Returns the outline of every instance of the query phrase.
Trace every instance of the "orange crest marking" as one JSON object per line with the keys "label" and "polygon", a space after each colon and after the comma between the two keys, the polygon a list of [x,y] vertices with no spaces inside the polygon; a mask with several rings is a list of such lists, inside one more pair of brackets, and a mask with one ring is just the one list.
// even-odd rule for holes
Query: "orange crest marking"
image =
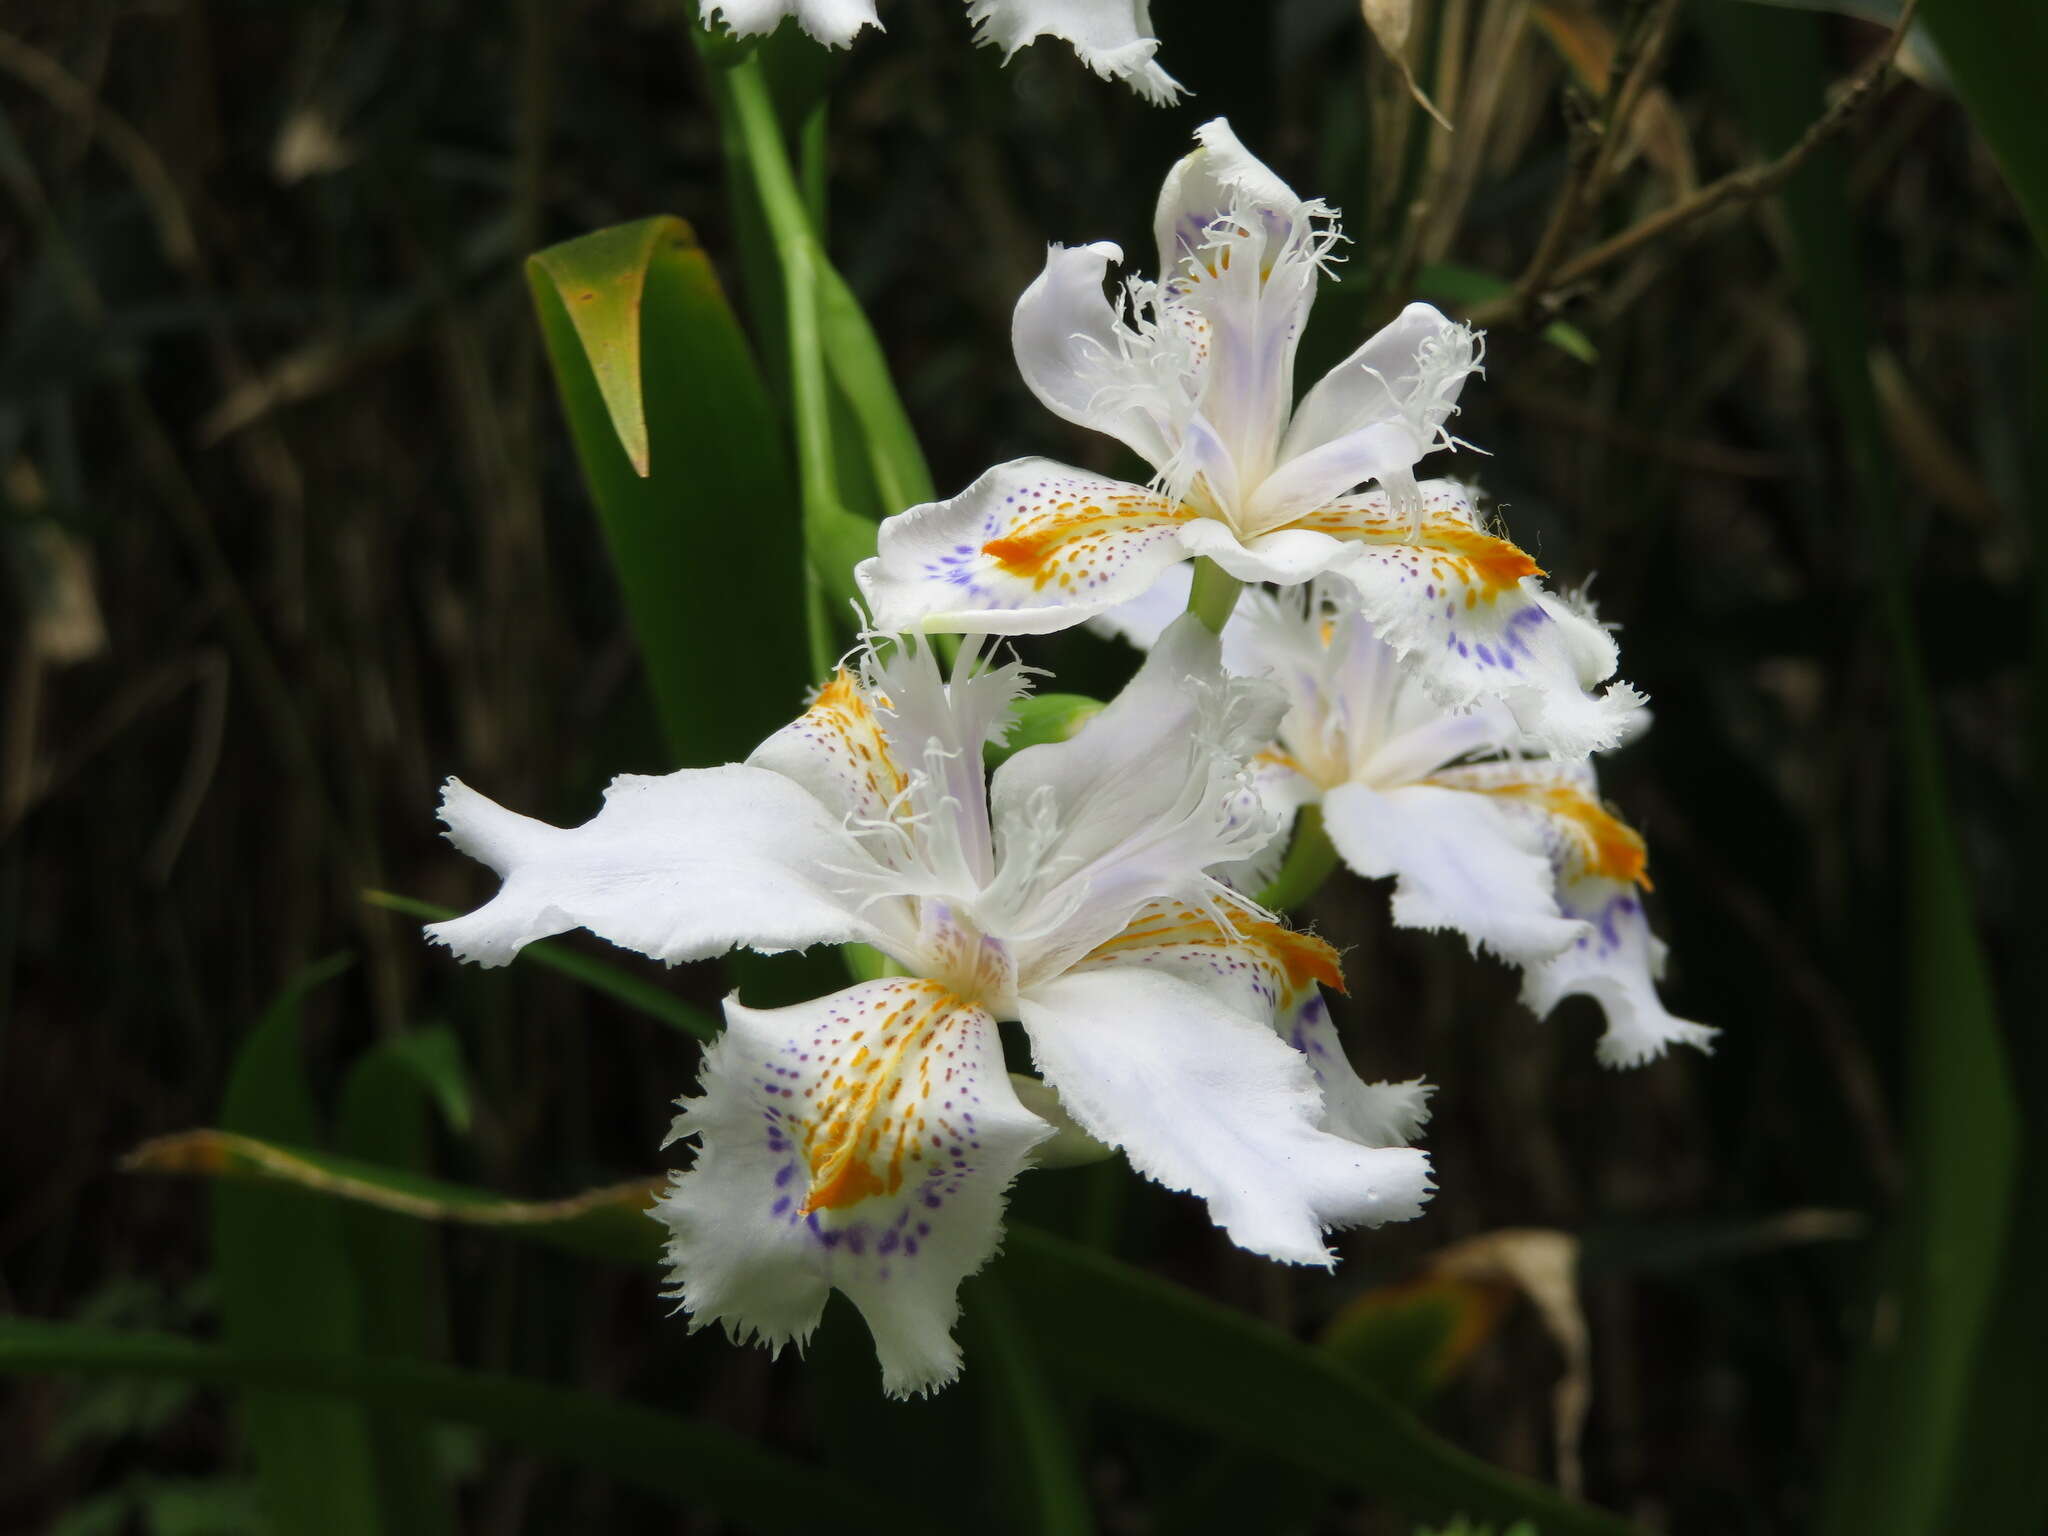
{"label": "orange crest marking", "polygon": [[832,679],[818,691],[805,715],[798,720],[796,728],[832,755],[840,758],[859,776],[870,810],[877,814],[893,803],[907,785],[908,779],[894,758],[874,703],[854,675],[841,666]]}
{"label": "orange crest marking", "polygon": [[1654,887],[1647,873],[1647,848],[1642,836],[1580,787],[1566,783],[1523,780],[1508,780],[1486,787],[1485,792],[1521,801],[1553,816],[1574,847],[1583,874],[1636,884],[1647,890]]}
{"label": "orange crest marking", "polygon": [[1468,607],[1517,587],[1523,578],[1546,574],[1533,558],[1511,541],[1484,532],[1456,517],[1428,516],[1417,530],[1405,514],[1353,504],[1324,507],[1297,520],[1292,526],[1362,543],[1406,546],[1414,551],[1415,563],[1441,585],[1455,578],[1468,583],[1466,602]]}
{"label": "orange crest marking", "polygon": [[1055,581],[1064,588],[1089,573],[1101,545],[1115,537],[1185,521],[1195,515],[1192,510],[1158,497],[1135,495],[1063,501],[1022,517],[1005,536],[985,542],[980,551],[998,562],[1008,575],[1032,581],[1037,589]]}
{"label": "orange crest marking", "polygon": [[1339,954],[1323,940],[1264,920],[1241,918],[1234,923],[1238,935],[1232,936],[1210,914],[1181,904],[1155,903],[1139,913],[1124,931],[1096,948],[1089,958],[1106,959],[1122,955],[1211,949],[1233,951],[1264,970],[1278,985],[1275,990],[1293,996],[1316,982],[1346,993]]}
{"label": "orange crest marking", "polygon": [[843,1209],[875,1195],[894,1194],[904,1183],[906,1163],[921,1163],[933,1118],[956,1141],[960,1134],[932,1105],[933,1092],[951,1080],[960,1044],[956,1034],[976,1011],[936,981],[906,979],[860,1005],[846,1017],[847,1030],[823,1065],[823,1086],[806,1089],[797,1120],[799,1142],[810,1172],[809,1190],[799,1213]]}

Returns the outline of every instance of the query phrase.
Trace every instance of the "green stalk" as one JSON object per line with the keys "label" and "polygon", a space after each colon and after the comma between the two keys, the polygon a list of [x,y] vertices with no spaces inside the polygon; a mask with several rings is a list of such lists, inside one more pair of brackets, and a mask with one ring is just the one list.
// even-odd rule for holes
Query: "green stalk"
{"label": "green stalk", "polygon": [[1198,558],[1195,562],[1188,611],[1196,613],[1213,633],[1220,634],[1235,607],[1243,584],[1207,558]]}
{"label": "green stalk", "polygon": [[774,105],[758,55],[751,52],[739,62],[712,72],[722,85],[781,272],[793,423],[795,432],[801,501],[812,588],[805,610],[814,674],[824,677],[837,651],[830,628],[830,611],[851,573],[836,582],[830,554],[848,517],[840,497],[834,462],[829,385],[819,321],[819,294],[824,261],[811,219],[811,205],[788,157]]}
{"label": "green stalk", "polygon": [[1258,902],[1269,910],[1283,912],[1296,908],[1312,896],[1337,866],[1339,857],[1328,836],[1320,805],[1309,805],[1300,812],[1292,841],[1281,869],[1272,883],[1257,896]]}

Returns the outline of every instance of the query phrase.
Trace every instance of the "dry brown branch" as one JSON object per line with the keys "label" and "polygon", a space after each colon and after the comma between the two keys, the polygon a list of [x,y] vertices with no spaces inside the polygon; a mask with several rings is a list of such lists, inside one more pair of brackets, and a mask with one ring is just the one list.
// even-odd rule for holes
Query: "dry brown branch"
{"label": "dry brown branch", "polygon": [[1835,137],[1878,95],[1918,8],[1919,0],[1907,0],[1898,23],[1883,46],[1836,94],[1829,106],[1789,149],[1775,158],[1725,175],[1686,198],[1651,215],[1557,267],[1555,272],[1531,281],[1543,269],[1536,260],[1514,292],[1475,310],[1469,317],[1474,324],[1525,323],[1550,311],[1559,295],[1607,265],[1731,203],[1751,201],[1777,190],[1821,147]]}

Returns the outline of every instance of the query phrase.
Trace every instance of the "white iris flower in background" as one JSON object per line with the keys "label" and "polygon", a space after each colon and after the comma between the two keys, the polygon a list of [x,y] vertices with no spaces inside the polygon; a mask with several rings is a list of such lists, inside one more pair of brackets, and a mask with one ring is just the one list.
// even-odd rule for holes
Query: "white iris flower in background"
{"label": "white iris flower in background", "polygon": [[[1415,1217],[1429,1188],[1426,1156],[1406,1146],[1424,1111],[1420,1085],[1360,1082],[1331,1034],[1317,984],[1342,984],[1333,951],[1288,929],[1208,874],[1264,846],[1275,830],[1245,765],[1280,728],[1280,690],[1223,673],[1216,638],[1191,617],[1165,629],[1133,682],[1072,740],[1022,749],[985,778],[982,749],[1001,736],[1026,679],[1020,664],[981,667],[971,646],[948,679],[924,646],[895,639],[821,690],[809,710],[739,765],[614,780],[595,819],[565,830],[512,813],[451,779],[441,805],[450,840],[504,877],[491,902],[427,931],[465,960],[501,965],[528,942],[579,927],[669,963],[711,957],[741,943],[766,951],[857,941],[879,948],[901,972],[795,1007],[760,1011],[728,999],[726,1033],[707,1050],[700,1097],[685,1101],[672,1138],[697,1138],[698,1155],[656,1208],[671,1233],[672,1291],[693,1318],[775,1346],[809,1336],[833,1287],[845,1291],[869,1321],[891,1393],[927,1391],[957,1374],[956,1289],[997,1247],[1006,1188],[1066,1116],[1167,1188],[1193,1192],[1241,1247],[1283,1261],[1329,1265],[1328,1230]],[[1020,1021],[1042,1080],[1026,1106],[1006,1071],[997,1020]]]}
{"label": "white iris flower in background", "polygon": [[1295,348],[1337,233],[1330,209],[1298,197],[1217,119],[1198,131],[1199,147],[1168,173],[1155,214],[1160,280],[1128,279],[1114,301],[1102,284],[1120,249],[1108,243],[1050,250],[1045,270],[1018,301],[1012,333],[1017,362],[1032,391],[1054,413],[1123,441],[1157,472],[1143,487],[1035,457],[995,466],[954,499],[913,508],[883,523],[878,554],[857,572],[878,623],[888,628],[1012,634],[1057,631],[1146,592],[1166,568],[1202,556],[1236,579],[1294,585],[1328,572],[1344,577],[1370,620],[1441,702],[1455,709],[1498,698],[1552,751],[1576,756],[1617,742],[1642,699],[1623,682],[1591,695],[1619,666],[1610,636],[1542,589],[1538,565],[1516,545],[1478,526],[1461,486],[1416,480],[1416,464],[1452,441],[1446,424],[1479,357],[1477,337],[1424,304],[1412,305],[1294,402]]}
{"label": "white iris flower in background", "polygon": [[[1148,0],[967,0],[968,17],[976,29],[976,42],[1001,47],[1006,58],[1045,35],[1067,42],[1083,63],[1104,79],[1123,80],[1144,99],[1156,105],[1172,104],[1182,89],[1153,59],[1159,45],[1151,30]],[[769,34],[787,17],[793,17],[812,38],[831,47],[847,47],[864,27],[882,28],[873,0],[705,0],[703,12],[706,25],[722,23],[738,36]]]}
{"label": "white iris flower in background", "polygon": [[[1366,878],[1393,878],[1392,918],[1402,926],[1451,930],[1524,970],[1523,1001],[1541,1016],[1574,993],[1595,998],[1607,1017],[1598,1057],[1609,1066],[1641,1065],[1677,1043],[1710,1050],[1714,1029],[1671,1016],[1656,993],[1666,948],[1649,930],[1641,895],[1649,886],[1644,841],[1601,803],[1591,763],[1551,759],[1499,704],[1451,714],[1421,688],[1336,582],[1272,594],[1248,592],[1223,633],[1223,664],[1236,675],[1269,678],[1286,691],[1289,705],[1272,746],[1256,763],[1262,796],[1284,820],[1305,805],[1319,805],[1329,838],[1346,864]],[[1185,571],[1169,571],[1154,591],[1105,615],[1100,624],[1144,646],[1185,606],[1190,584]]]}

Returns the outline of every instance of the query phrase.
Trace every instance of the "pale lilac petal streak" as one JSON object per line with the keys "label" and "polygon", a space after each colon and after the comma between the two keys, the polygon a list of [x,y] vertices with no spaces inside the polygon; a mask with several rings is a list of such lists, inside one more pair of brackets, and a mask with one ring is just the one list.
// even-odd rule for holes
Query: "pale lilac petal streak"
{"label": "pale lilac petal streak", "polygon": [[1710,1052],[1717,1029],[1673,1016],[1663,1005],[1655,984],[1664,969],[1664,946],[1650,932],[1640,891],[1631,883],[1595,876],[1560,881],[1557,900],[1563,913],[1588,925],[1588,931],[1553,959],[1527,967],[1522,998],[1539,1017],[1547,1016],[1566,996],[1585,995],[1600,1003],[1607,1023],[1597,1047],[1600,1062],[1611,1067],[1633,1067],[1658,1058],[1672,1045],[1681,1044]]}

